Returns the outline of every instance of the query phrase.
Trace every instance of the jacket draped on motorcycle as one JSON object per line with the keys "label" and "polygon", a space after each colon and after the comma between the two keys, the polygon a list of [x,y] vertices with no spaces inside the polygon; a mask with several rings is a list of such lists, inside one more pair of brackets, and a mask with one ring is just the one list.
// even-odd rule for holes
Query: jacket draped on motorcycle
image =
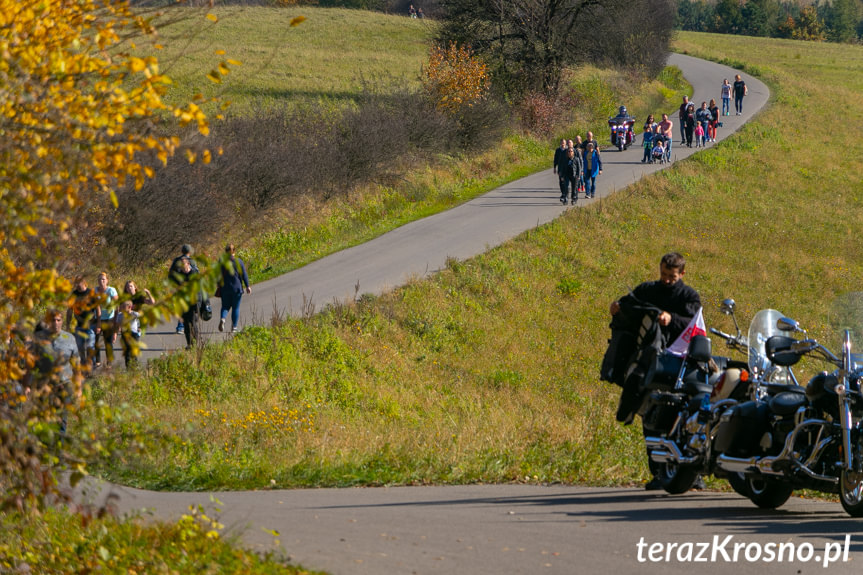
{"label": "jacket draped on motorcycle", "polygon": [[[656,280],[642,283],[631,292],[619,300],[621,310],[612,317],[610,327],[612,332],[608,347],[601,368],[600,379],[614,383],[622,387],[624,374],[640,347],[651,346],[658,353],[677,338],[686,328],[691,320],[702,306],[697,291],[680,280],[669,286],[660,280]],[[669,313],[671,317],[670,324],[663,326],[656,325],[657,332],[654,337],[642,328],[648,325],[644,320],[648,307]]]}

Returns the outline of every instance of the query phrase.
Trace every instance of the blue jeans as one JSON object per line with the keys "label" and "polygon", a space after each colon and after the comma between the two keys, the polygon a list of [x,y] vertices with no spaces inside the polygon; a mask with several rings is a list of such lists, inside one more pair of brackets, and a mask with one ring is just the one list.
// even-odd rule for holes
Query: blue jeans
{"label": "blue jeans", "polygon": [[591,175],[585,174],[584,178],[585,186],[585,193],[586,197],[590,197],[594,196],[595,192],[595,181],[596,177]]}
{"label": "blue jeans", "polygon": [[95,362],[95,333],[92,328],[86,329],[76,328],[74,334],[80,358],[81,364],[90,369]]}
{"label": "blue jeans", "polygon": [[722,100],[722,115],[728,115],[730,112],[730,97],[723,97]]}
{"label": "blue jeans", "polygon": [[224,289],[221,293],[221,308],[220,315],[221,319],[227,318],[228,312],[230,309],[231,315],[232,328],[236,328],[238,324],[239,319],[240,305],[242,297],[242,292],[238,293],[232,293]]}
{"label": "blue jeans", "polygon": [[[670,161],[671,157],[672,145],[673,138],[668,137],[665,141],[666,149],[666,159]],[[685,136],[685,131],[684,134]]]}

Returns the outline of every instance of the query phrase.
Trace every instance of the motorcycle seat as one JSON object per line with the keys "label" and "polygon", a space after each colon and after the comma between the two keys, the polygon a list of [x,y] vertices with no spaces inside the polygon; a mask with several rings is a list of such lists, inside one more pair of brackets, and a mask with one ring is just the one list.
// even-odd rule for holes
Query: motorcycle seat
{"label": "motorcycle seat", "polygon": [[775,414],[781,416],[786,416],[795,414],[799,408],[805,406],[808,402],[805,394],[790,392],[781,392],[770,399],[769,404],[770,411]]}

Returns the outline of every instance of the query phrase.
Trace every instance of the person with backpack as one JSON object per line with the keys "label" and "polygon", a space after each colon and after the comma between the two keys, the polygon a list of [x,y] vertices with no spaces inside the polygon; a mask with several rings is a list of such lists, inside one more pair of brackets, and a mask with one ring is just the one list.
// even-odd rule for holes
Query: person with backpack
{"label": "person with backpack", "polygon": [[225,249],[226,257],[222,265],[222,278],[217,292],[221,299],[221,309],[218,330],[224,331],[227,317],[230,310],[232,326],[231,332],[236,333],[238,329],[240,305],[245,285],[245,293],[252,294],[245,265],[243,261],[235,255],[235,244],[228,244]]}

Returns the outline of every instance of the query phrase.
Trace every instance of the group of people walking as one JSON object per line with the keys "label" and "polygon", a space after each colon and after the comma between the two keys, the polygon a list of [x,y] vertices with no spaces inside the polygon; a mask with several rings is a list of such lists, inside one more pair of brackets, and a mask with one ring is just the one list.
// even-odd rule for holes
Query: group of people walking
{"label": "group of people walking", "polygon": [[560,147],[555,150],[553,168],[553,172],[558,174],[561,194],[560,201],[565,206],[569,197],[571,204],[576,204],[579,192],[583,192],[586,199],[595,197],[596,185],[596,177],[602,173],[602,165],[599,146],[592,132],[587,132],[586,140],[582,140],[580,136],[576,136],[576,140],[562,138]]}
{"label": "group of people walking", "polygon": [[[220,318],[218,328],[220,332],[225,331],[228,314],[231,314],[231,333],[236,333],[239,329],[239,313],[243,293],[251,294],[250,282],[244,262],[237,256],[234,244],[228,244],[225,248],[225,257],[222,263],[221,278],[214,296],[221,299]],[[188,294],[196,299],[182,315],[176,329],[177,333],[185,336],[187,349],[191,347],[198,341],[200,332],[199,325],[200,321],[209,321],[212,311],[208,295],[199,289],[196,294]],[[180,287],[189,282],[200,272],[192,256],[192,247],[185,243],[181,249],[181,254],[173,260],[169,269],[169,279]]]}
{"label": "group of people walking", "polygon": [[[98,273],[95,287],[91,288],[83,275],[76,276],[70,305],[65,316],[65,322],[74,339],[81,363],[88,371],[103,366],[109,370],[115,361],[114,344],[120,339],[126,367],[132,367],[139,355],[139,343],[143,335],[140,313],[144,305],[154,305],[156,300],[148,288],[139,289],[133,280],[125,281],[122,294],[111,284],[107,272]],[[222,298],[218,331],[225,331],[229,313],[231,320],[231,332],[237,332],[239,327],[239,310],[243,293],[251,293],[250,283],[244,262],[236,256],[234,244],[228,244],[216,296]],[[199,340],[199,321],[208,321],[209,297],[199,289],[196,294],[188,295],[192,300],[177,326],[177,333],[185,335],[187,348]],[[192,247],[186,243],[169,267],[169,279],[179,288],[193,279],[199,270],[192,256]],[[104,347],[104,364],[100,353]]]}
{"label": "group of people walking", "polygon": [[[678,111],[680,145],[703,147],[716,141],[718,128],[722,127],[721,117],[730,115],[730,101],[733,96],[736,115],[742,114],[744,97],[749,93],[746,84],[738,73],[733,84],[724,78],[720,92],[722,107],[721,112],[714,98],[700,103],[699,108],[685,95]],[[586,198],[594,198],[596,176],[602,173],[602,167],[599,144],[593,139],[593,134],[589,131],[587,140],[583,141],[577,135],[576,140],[562,139],[560,147],[555,150],[552,171],[558,175],[561,193],[560,202],[566,206],[568,198],[574,205],[580,192],[584,192]],[[643,152],[642,163],[671,162],[674,137],[674,124],[667,114],[663,114],[659,123],[655,121],[654,114],[649,114],[643,126],[642,140]]]}
{"label": "group of people walking", "polygon": [[71,304],[66,313],[66,323],[74,336],[80,359],[83,365],[93,368],[102,366],[99,350],[99,342],[102,341],[105,349],[105,367],[110,368],[114,361],[114,343],[120,338],[126,367],[130,366],[138,358],[138,343],[142,336],[140,313],[142,306],[155,304],[156,300],[148,289],[139,290],[133,279],[124,283],[122,299],[117,289],[111,286],[107,272],[98,273],[95,287],[90,288],[85,277],[80,275],[75,278]]}

